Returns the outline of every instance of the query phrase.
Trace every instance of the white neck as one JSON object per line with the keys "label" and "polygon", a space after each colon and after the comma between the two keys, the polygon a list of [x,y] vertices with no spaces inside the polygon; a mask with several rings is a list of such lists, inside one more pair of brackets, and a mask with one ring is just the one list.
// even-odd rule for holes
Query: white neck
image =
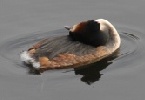
{"label": "white neck", "polygon": [[100,23],[100,31],[106,32],[107,35],[109,32],[109,40],[106,46],[107,46],[113,49],[113,51],[119,48],[121,43],[121,40],[119,35],[117,31],[113,25],[108,21],[103,19],[97,19],[99,20],[94,20]]}

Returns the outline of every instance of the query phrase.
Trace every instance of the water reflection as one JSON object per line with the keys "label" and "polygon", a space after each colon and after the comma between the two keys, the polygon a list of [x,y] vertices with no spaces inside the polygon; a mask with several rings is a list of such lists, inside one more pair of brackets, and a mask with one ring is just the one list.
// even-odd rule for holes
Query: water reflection
{"label": "water reflection", "polygon": [[[82,75],[82,78],[80,80],[83,82],[88,83],[86,84],[90,85],[95,82],[98,81],[99,81],[99,78],[100,80],[102,74],[99,72],[102,70],[106,68],[108,68],[106,67],[113,63],[113,60],[119,56],[119,53],[120,49],[118,49],[118,50],[108,57],[100,61],[84,66],[83,66],[80,68],[74,68],[75,75]],[[41,70],[37,70],[32,67],[32,65],[29,65],[25,63],[22,63],[26,66],[27,66],[29,76],[30,75],[40,75],[43,71],[44,70],[39,71]]]}
{"label": "water reflection", "polygon": [[90,85],[95,82],[100,80],[102,73],[101,75],[100,71],[106,68],[111,64],[112,64],[114,59],[118,57],[119,51],[118,49],[117,51],[108,57],[98,62],[96,62],[92,64],[85,66],[82,68],[75,68],[74,71],[76,75],[82,75],[82,78],[80,79],[81,81],[86,83],[86,84]]}

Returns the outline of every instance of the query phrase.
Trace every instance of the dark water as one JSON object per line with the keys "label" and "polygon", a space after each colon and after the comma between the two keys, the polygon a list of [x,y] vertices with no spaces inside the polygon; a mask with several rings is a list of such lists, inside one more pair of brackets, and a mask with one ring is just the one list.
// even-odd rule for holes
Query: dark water
{"label": "dark water", "polygon": [[[145,0],[106,0],[83,0],[85,1],[77,0],[68,1],[66,0],[22,0],[1,0],[0,3],[0,100],[144,100],[145,96],[145,90],[144,86],[145,82],[145,73],[144,75],[145,67],[145,61],[144,63],[145,55],[145,43],[144,45],[145,37],[145,21],[144,19],[145,15],[144,11],[145,7]],[[51,70],[45,72],[41,75],[33,75],[29,69],[20,62],[19,56],[20,52],[27,49],[33,44],[43,38],[47,36],[53,36],[64,35],[68,33],[62,26],[68,25],[72,25],[83,20],[94,19],[102,18],[109,20],[117,29],[121,37],[122,42],[120,50],[115,53],[108,58],[96,63],[89,65],[89,69],[88,67],[81,69],[73,69]]]}

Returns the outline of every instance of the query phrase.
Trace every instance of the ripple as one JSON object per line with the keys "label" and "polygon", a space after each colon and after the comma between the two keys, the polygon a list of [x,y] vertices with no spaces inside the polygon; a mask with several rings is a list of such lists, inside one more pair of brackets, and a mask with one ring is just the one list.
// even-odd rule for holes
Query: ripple
{"label": "ripple", "polygon": [[117,27],[117,29],[120,35],[121,39],[121,44],[119,56],[115,59],[117,60],[118,59],[122,59],[122,58],[132,54],[136,52],[138,52],[138,51],[141,47],[141,43],[142,45],[141,41],[143,38],[141,37],[145,37],[143,33],[137,30],[133,29],[129,27],[125,27],[119,26],[121,27]]}
{"label": "ripple", "polygon": [[[137,34],[141,32],[138,32],[131,29],[127,29],[119,28],[119,32],[121,37],[122,42],[121,43],[121,47],[118,55],[116,56],[103,61],[98,64],[93,64],[89,70],[89,74],[88,72],[85,68],[83,69],[74,69],[75,76],[76,75],[82,75],[81,81],[85,82],[89,84],[91,84],[91,83],[99,80],[101,76],[100,71],[106,68],[110,65],[115,61],[119,61],[124,59],[124,60],[130,55],[134,54],[139,51],[141,47],[141,43],[140,40],[142,39],[140,34]],[[11,39],[0,44],[0,56],[4,58],[10,62],[14,64],[14,66],[9,66],[12,68],[8,68],[11,69],[14,67],[16,68],[14,69],[21,68],[25,68],[27,67],[23,65],[20,60],[19,57],[20,52],[27,49],[33,44],[38,41],[49,36],[67,35],[67,31],[64,29],[60,29],[58,30],[47,32],[42,32],[32,33],[28,35],[17,37],[15,37]],[[70,73],[70,71],[64,70],[63,71],[63,72]],[[98,66],[100,65],[100,67],[99,69],[97,68],[96,70],[96,66]],[[103,62],[104,66],[101,65],[100,64],[102,64]],[[97,75],[97,79],[93,77],[96,77]],[[93,80],[92,80],[93,78],[95,79]],[[9,67],[8,65],[7,67]],[[28,74],[27,72],[26,74]]]}
{"label": "ripple", "polygon": [[[21,36],[12,38],[7,41],[5,41],[2,43],[0,43],[0,56],[7,60],[7,61],[12,63],[15,66],[12,66],[16,69],[17,68],[27,68],[20,60],[20,56],[19,58],[20,53],[24,50],[26,50],[30,47],[33,46],[31,45],[42,39],[50,36],[52,37],[66,34],[67,33],[65,29],[59,29],[57,30],[46,32],[40,32],[32,33],[28,35]],[[8,69],[12,69],[12,67],[11,66],[6,66],[10,68]],[[24,72],[25,74],[25,71]]]}
{"label": "ripple", "polygon": [[135,52],[136,52],[139,47],[138,43],[139,45],[139,36],[138,38],[135,34],[131,33],[127,33],[123,32],[121,34],[120,32],[121,42],[120,54],[119,58],[121,58],[125,56],[129,55]]}
{"label": "ripple", "polygon": [[8,59],[14,62],[16,61],[20,61],[18,59],[20,58],[15,56],[17,56],[24,50],[26,50],[35,43],[40,40],[50,36],[53,37],[53,36],[57,36],[66,34],[66,30],[62,29],[57,30],[48,32],[42,32],[32,33],[28,35],[19,37],[14,37],[16,38],[8,39],[10,40],[0,44],[0,55],[7,59]]}

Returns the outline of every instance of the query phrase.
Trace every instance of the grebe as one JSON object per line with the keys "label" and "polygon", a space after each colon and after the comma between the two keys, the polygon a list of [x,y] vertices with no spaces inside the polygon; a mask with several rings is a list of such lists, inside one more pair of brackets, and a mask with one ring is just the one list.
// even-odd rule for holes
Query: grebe
{"label": "grebe", "polygon": [[31,64],[35,69],[42,70],[54,69],[63,68],[75,68],[92,63],[100,60],[110,55],[116,51],[120,46],[121,40],[119,35],[117,31],[113,25],[108,21],[104,19],[100,19],[96,20],[90,20],[81,22],[77,24],[70,28],[68,27],[64,27],[69,31],[69,35],[65,36],[54,37],[50,37],[42,40],[35,44],[30,48],[26,51],[22,52],[20,55],[21,61],[26,62],[24,63]]}

